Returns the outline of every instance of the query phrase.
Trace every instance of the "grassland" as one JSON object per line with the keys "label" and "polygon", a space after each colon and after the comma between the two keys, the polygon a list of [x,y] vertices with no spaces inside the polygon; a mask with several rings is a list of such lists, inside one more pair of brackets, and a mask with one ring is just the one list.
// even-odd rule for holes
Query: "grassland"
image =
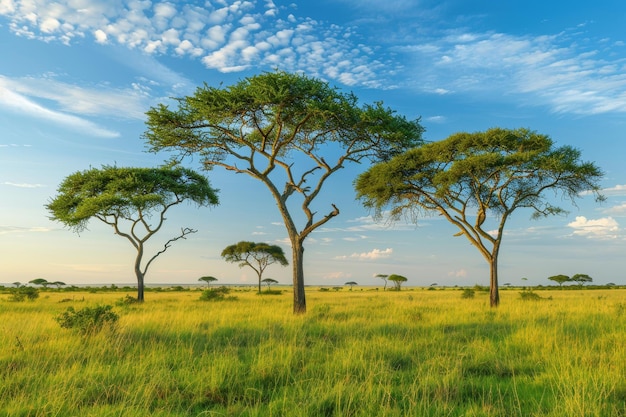
{"label": "grassland", "polygon": [[[536,291],[541,300],[523,300],[517,290],[502,291],[500,308],[489,309],[486,293],[479,292],[474,299],[462,299],[460,290],[353,291],[323,292],[313,288],[307,291],[308,313],[302,316],[291,315],[291,293],[258,296],[254,291],[233,291],[236,301],[200,302],[200,291],[147,293],[144,305],[115,305],[125,294],[118,292],[79,293],[45,292],[34,302],[10,302],[0,295],[0,416],[137,416],[564,416],[626,416],[626,290]],[[116,331],[107,330],[87,337],[60,327],[54,318],[68,308],[111,304],[120,317]]]}

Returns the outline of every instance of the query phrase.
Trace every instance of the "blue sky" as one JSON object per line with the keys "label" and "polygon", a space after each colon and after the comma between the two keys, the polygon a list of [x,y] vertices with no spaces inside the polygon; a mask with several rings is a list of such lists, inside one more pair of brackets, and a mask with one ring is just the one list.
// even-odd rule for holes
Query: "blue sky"
{"label": "blue sky", "polygon": [[[624,284],[626,203],[625,133],[626,129],[626,3],[619,1],[487,1],[345,0],[283,1],[276,0],[175,2],[111,0],[0,0],[0,189],[0,283],[26,282],[38,277],[73,284],[135,283],[132,267],[135,249],[105,226],[92,221],[89,230],[78,235],[49,220],[44,206],[65,176],[75,171],[112,163],[121,166],[158,166],[167,156],[146,153],[142,138],[146,110],[159,103],[192,93],[201,83],[229,85],[249,75],[278,68],[319,77],[367,102],[380,101],[409,118],[422,117],[426,140],[438,140],[460,131],[479,131],[494,127],[526,127],[551,136],[557,144],[579,147],[585,160],[595,161],[607,174],[602,184],[608,201],[600,205],[584,195],[576,208],[563,201],[570,215],[530,221],[530,212],[517,211],[507,225],[500,257],[500,283],[550,284],[549,275],[587,273],[598,283]],[[382,283],[374,274],[402,274],[415,286],[488,284],[488,267],[480,254],[443,219],[426,217],[417,224],[377,224],[355,199],[351,181],[367,166],[351,166],[329,185],[317,206],[322,214],[335,202],[342,213],[306,240],[305,271],[307,284],[340,285],[353,280],[364,286]],[[146,283],[196,283],[200,276],[213,275],[222,283],[255,283],[254,271],[225,263],[219,256],[223,248],[242,239],[278,243],[290,254],[286,232],[268,192],[256,181],[217,169],[207,174],[213,186],[220,189],[221,205],[207,210],[185,205],[172,209],[164,229],[152,239],[154,251],[185,225],[199,232],[175,244],[151,266]],[[290,267],[271,266],[264,275],[290,284]],[[187,163],[198,170],[197,160]]]}

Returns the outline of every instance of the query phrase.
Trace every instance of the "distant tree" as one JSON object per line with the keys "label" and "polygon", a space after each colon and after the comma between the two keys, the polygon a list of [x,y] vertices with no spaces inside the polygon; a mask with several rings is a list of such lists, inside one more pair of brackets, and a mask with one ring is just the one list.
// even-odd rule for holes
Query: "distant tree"
{"label": "distant tree", "polygon": [[561,275],[557,275],[549,277],[548,276],[548,280],[554,281],[554,282],[558,283],[562,290],[562,287],[563,283],[572,281],[572,280],[569,276],[560,274]]}
{"label": "distant tree", "polygon": [[408,280],[406,277],[400,275],[394,274],[390,274],[387,279],[392,282],[394,283],[396,291],[400,291],[401,289],[401,285]]}
{"label": "distant tree", "polygon": [[[294,300],[293,311],[298,314],[306,312],[304,272],[304,241],[311,233],[339,214],[339,209],[332,202],[326,203],[328,210],[319,218],[314,205],[320,196],[326,197],[331,194],[321,192],[329,178],[347,165],[364,161],[381,161],[421,143],[422,128],[418,120],[409,121],[379,103],[361,105],[355,95],[342,93],[321,80],[310,78],[302,74],[293,74],[277,71],[248,77],[229,87],[212,87],[205,85],[197,89],[193,96],[178,99],[178,108],[174,109],[161,105],[148,111],[146,138],[153,151],[170,150],[177,152],[176,159],[199,154],[206,169],[218,166],[236,173],[244,173],[265,185],[272,196],[282,217],[291,244]],[[301,216],[294,216],[295,210],[301,210]],[[299,226],[295,223],[300,218],[304,223]]]}
{"label": "distant tree", "polygon": [[210,276],[204,276],[200,278],[199,277],[198,281],[202,281],[207,283],[207,287],[210,287],[211,282],[214,282],[218,280],[217,278]]}
{"label": "distant tree", "polygon": [[18,288],[22,286],[21,282],[14,282],[11,284],[15,285],[16,288]]}
{"label": "distant tree", "polygon": [[62,287],[60,286],[64,286],[67,285],[63,282],[59,281],[53,281],[55,282],[50,282],[49,285],[54,285],[58,288]]}
{"label": "distant tree", "polygon": [[[112,227],[115,233],[127,239],[136,250],[134,269],[138,285],[137,301],[144,302],[144,279],[150,264],[170,247],[172,243],[198,231],[190,228],[181,228],[181,234],[168,240],[163,247],[142,266],[146,241],[160,230],[165,220],[165,214],[172,207],[186,201],[194,202],[199,206],[218,205],[217,191],[210,187],[208,180],[203,176],[189,169],[178,167],[140,168],[120,168],[113,166],[105,166],[101,169],[91,169],[74,173],[65,178],[58,189],[58,195],[52,199],[46,207],[52,214],[51,218],[62,223],[77,233],[85,230],[90,219],[94,218]],[[156,218],[154,224],[149,220]]]}
{"label": "distant tree", "polygon": [[28,282],[34,285],[40,285],[45,288],[47,288],[47,286],[53,284],[42,278],[38,278],[30,281]]}
{"label": "distant tree", "polygon": [[270,278],[266,278],[261,281],[264,283],[268,286],[268,291],[272,290],[271,289],[271,285],[273,284],[277,284],[278,282],[277,280]]}
{"label": "distant tree", "polygon": [[596,195],[597,200],[602,200],[599,182],[604,174],[594,163],[580,161],[580,151],[568,146],[554,148],[552,138],[526,129],[508,129],[494,128],[484,132],[455,134],[444,140],[433,142],[411,149],[389,161],[374,165],[358,177],[355,183],[358,198],[380,218],[391,206],[391,217],[395,218],[407,213],[417,218],[425,214],[439,214],[460,230],[455,236],[464,235],[479,251],[488,263],[490,270],[490,306],[497,307],[500,301],[498,289],[498,257],[506,223],[514,211],[521,208],[531,208],[534,218],[564,213],[563,209],[551,204],[553,193],[561,194],[573,203],[584,192],[590,191]]}
{"label": "distant tree", "polygon": [[582,287],[585,283],[589,283],[593,281],[593,280],[589,275],[585,274],[576,274],[571,277],[571,281],[576,282]]}
{"label": "distant tree", "polygon": [[352,291],[354,285],[358,285],[359,284],[353,281],[349,281],[351,282],[347,282],[344,284],[350,286],[350,291]]}
{"label": "distant tree", "polygon": [[258,277],[258,292],[261,293],[262,274],[269,265],[277,263],[283,266],[289,265],[281,246],[271,245],[267,243],[260,243],[245,241],[241,241],[236,244],[228,246],[222,251],[221,256],[228,262],[234,263],[238,262],[240,267],[249,266],[255,271]]}
{"label": "distant tree", "polygon": [[384,286],[384,292],[386,289],[388,276],[390,275],[382,274],[377,274],[375,277],[383,279],[385,283]]}

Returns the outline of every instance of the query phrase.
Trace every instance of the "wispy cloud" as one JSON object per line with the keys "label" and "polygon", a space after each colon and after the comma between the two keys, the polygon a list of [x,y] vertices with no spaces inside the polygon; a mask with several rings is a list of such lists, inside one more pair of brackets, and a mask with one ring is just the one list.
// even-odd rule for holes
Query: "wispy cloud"
{"label": "wispy cloud", "polygon": [[337,256],[333,259],[344,260],[348,259],[371,260],[376,260],[384,258],[389,258],[393,252],[393,248],[387,248],[383,250],[377,248],[368,252],[358,253],[354,253],[350,255]]}
{"label": "wispy cloud", "polygon": [[606,195],[618,196],[622,196],[626,195],[626,185],[616,185],[613,187],[606,188],[602,190],[602,193]]}
{"label": "wispy cloud", "polygon": [[21,188],[41,188],[46,186],[42,184],[40,184],[22,183],[4,182],[3,181],[2,185],[4,185]]}
{"label": "wispy cloud", "polygon": [[49,232],[55,230],[50,228],[44,227],[28,227],[8,226],[4,226],[0,225],[0,235],[20,233],[44,233]]}
{"label": "wispy cloud", "polygon": [[420,65],[413,69],[415,87],[427,92],[441,91],[463,93],[500,94],[504,90],[522,102],[545,105],[558,113],[593,114],[613,112],[626,113],[626,74],[623,70],[624,60],[585,46],[584,37],[579,39],[567,31],[555,35],[535,36],[521,36],[491,32],[460,32],[456,31],[440,37],[423,41],[417,38],[413,44],[397,48],[416,62],[429,62],[433,65]]}
{"label": "wispy cloud", "polygon": [[[0,76],[0,106],[17,113],[24,114],[41,119],[45,120],[74,129],[89,135],[107,138],[119,137],[119,133],[99,126],[91,121],[74,115],[50,109],[39,104],[20,92],[22,90],[30,90],[30,88],[25,88],[25,84],[11,80],[5,77]],[[53,91],[48,89],[42,89],[39,98],[45,98],[52,99],[52,97],[48,92]],[[58,98],[60,102],[66,100]]]}

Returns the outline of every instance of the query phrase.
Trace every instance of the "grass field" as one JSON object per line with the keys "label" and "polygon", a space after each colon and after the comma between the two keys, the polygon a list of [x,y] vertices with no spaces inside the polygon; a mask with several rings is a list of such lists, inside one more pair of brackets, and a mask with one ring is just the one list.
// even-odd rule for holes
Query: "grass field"
{"label": "grass field", "polygon": [[[460,290],[407,289],[400,292],[363,290],[322,292],[313,287],[307,290],[308,314],[292,316],[292,295],[287,289],[281,295],[258,295],[252,290],[233,290],[234,301],[199,301],[201,290],[148,292],[144,305],[118,305],[125,292],[42,292],[39,300],[13,303],[0,294],[0,416],[137,416],[626,416],[626,290],[535,291],[542,299],[525,301],[515,289],[502,291],[499,309],[488,308],[487,293],[477,292],[475,298],[463,299]],[[109,304],[120,317],[117,328],[88,336],[60,327],[55,319],[70,306],[78,308]]]}

